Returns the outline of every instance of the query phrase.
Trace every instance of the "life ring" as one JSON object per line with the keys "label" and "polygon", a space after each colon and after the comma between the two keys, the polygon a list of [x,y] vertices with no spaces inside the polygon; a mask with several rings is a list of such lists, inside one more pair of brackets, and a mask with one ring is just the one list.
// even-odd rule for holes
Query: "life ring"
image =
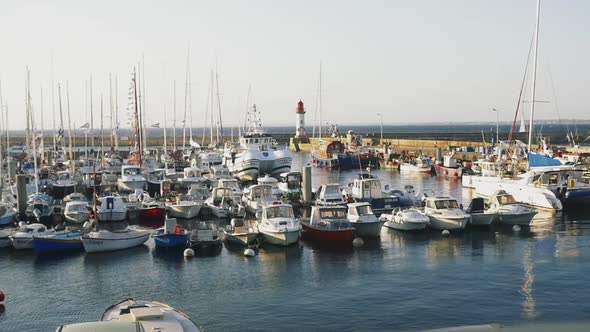
{"label": "life ring", "polygon": [[174,232],[174,234],[179,235],[183,234],[182,233],[182,229],[181,226],[177,224],[175,227]]}

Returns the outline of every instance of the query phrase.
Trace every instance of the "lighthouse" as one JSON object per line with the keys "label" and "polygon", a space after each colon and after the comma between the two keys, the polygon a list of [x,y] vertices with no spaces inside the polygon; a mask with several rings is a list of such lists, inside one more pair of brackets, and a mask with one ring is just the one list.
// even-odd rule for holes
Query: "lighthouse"
{"label": "lighthouse", "polygon": [[306,136],[305,133],[305,111],[303,102],[300,100],[297,107],[296,112],[296,130],[295,137],[298,138],[303,138]]}

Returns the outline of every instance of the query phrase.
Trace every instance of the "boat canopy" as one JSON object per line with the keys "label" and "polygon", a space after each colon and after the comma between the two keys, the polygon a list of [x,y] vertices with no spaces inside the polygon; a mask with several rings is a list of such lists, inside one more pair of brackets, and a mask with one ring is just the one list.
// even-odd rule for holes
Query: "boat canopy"
{"label": "boat canopy", "polygon": [[80,323],[61,326],[56,330],[59,332],[85,332],[89,331],[98,332],[135,332],[144,331],[143,327],[142,327],[140,322],[130,322],[110,321],[108,322],[94,322]]}

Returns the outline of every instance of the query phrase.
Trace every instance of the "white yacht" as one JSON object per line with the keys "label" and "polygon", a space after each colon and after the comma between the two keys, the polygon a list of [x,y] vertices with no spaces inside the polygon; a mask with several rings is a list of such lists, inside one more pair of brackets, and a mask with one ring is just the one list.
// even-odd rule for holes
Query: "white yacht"
{"label": "white yacht", "polygon": [[377,218],[372,209],[370,203],[366,202],[362,202],[358,203],[352,203],[348,204],[348,210],[347,217],[352,226],[355,228],[355,232],[357,236],[366,237],[379,237],[384,220]]}
{"label": "white yacht", "polygon": [[381,220],[385,221],[384,226],[392,229],[406,231],[413,231],[424,230],[430,222],[430,218],[421,211],[416,208],[410,208],[404,210],[400,209],[396,209],[390,214],[382,214],[380,217]]}
{"label": "white yacht", "polygon": [[201,170],[197,167],[186,167],[183,171],[183,177],[178,180],[182,188],[190,188],[195,185],[200,186],[207,186],[207,178],[203,177]]}
{"label": "white yacht", "polygon": [[258,237],[259,233],[258,226],[258,222],[255,220],[246,220],[242,218],[234,218],[229,222],[231,223],[222,229],[224,235],[224,239],[227,243],[236,244],[242,246],[247,246],[254,243]]}
{"label": "white yacht", "polygon": [[179,195],[174,202],[167,202],[166,207],[170,216],[178,218],[189,219],[197,217],[199,214],[204,202],[203,200],[199,201],[194,200],[188,195]]}
{"label": "white yacht", "polygon": [[277,204],[265,205],[262,209],[258,229],[261,234],[264,241],[276,245],[287,246],[297,242],[300,238],[301,224],[294,216],[293,209],[291,205],[278,202]]}
{"label": "white yacht", "polygon": [[425,213],[430,219],[429,227],[439,230],[460,230],[464,229],[471,218],[470,215],[462,210],[457,202],[457,200],[449,197],[425,197]]}
{"label": "white yacht", "polygon": [[90,219],[90,212],[88,208],[88,202],[85,200],[73,200],[75,201],[70,201],[66,203],[65,208],[63,213],[66,220],[71,223],[80,224],[84,223]]}
{"label": "white yacht", "polygon": [[127,216],[127,207],[125,203],[121,197],[117,196],[106,196],[104,197],[99,197],[97,200],[96,214],[99,221],[123,221]]}
{"label": "white yacht", "polygon": [[282,195],[282,192],[279,188],[279,182],[277,179],[266,174],[264,177],[258,177],[257,182],[258,184],[262,184],[269,185],[272,187],[272,196],[276,199],[280,199]]}
{"label": "white yacht", "polygon": [[119,231],[99,230],[87,233],[81,237],[84,248],[87,253],[114,251],[135,247],[144,244],[149,238],[151,232],[144,230],[131,228],[127,227],[126,229]]}
{"label": "white yacht", "polygon": [[272,188],[270,185],[262,184],[258,184],[247,187],[243,196],[243,203],[246,209],[246,212],[250,213],[254,215],[261,212],[264,205],[276,201],[272,194]]}
{"label": "white yacht", "polygon": [[233,175],[244,181],[253,181],[260,175],[268,174],[277,178],[281,173],[290,171],[292,160],[291,152],[287,149],[276,149],[276,142],[272,136],[263,130],[260,117],[260,113],[255,106],[248,113],[248,127],[243,135],[240,136],[238,145],[227,143],[225,147],[223,157],[225,165],[229,168]]}
{"label": "white yacht", "polygon": [[345,205],[346,201],[344,200],[344,196],[341,189],[339,183],[331,183],[329,184],[322,184],[318,189],[316,193],[316,204],[324,206],[325,205]]}
{"label": "white yacht", "polygon": [[417,173],[430,173],[433,166],[432,159],[424,156],[421,156],[414,159],[409,162],[404,162],[400,164],[400,172]]}
{"label": "white yacht", "polygon": [[531,224],[532,220],[536,214],[536,212],[526,205],[517,203],[513,196],[504,191],[499,191],[490,197],[489,207],[489,211],[497,216],[495,220],[496,221],[501,224],[527,226]]}
{"label": "white yacht", "polygon": [[205,200],[205,204],[207,205],[214,216],[218,218],[241,217],[245,217],[245,210],[241,202],[234,200],[233,190],[230,188],[213,188],[212,192],[210,197]]}
{"label": "white yacht", "polygon": [[52,192],[55,199],[62,199],[66,196],[74,192],[75,191],[76,183],[73,179],[70,170],[66,170],[57,172],[57,180],[53,183]]}

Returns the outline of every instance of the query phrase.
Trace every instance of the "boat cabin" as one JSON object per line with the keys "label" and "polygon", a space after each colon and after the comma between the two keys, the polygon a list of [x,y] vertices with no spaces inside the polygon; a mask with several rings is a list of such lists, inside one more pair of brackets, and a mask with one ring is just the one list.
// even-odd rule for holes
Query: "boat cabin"
{"label": "boat cabin", "polygon": [[274,204],[268,205],[263,207],[262,217],[263,221],[265,219],[286,218],[290,219],[294,218],[294,215],[292,206],[287,204]]}
{"label": "boat cabin", "polygon": [[122,166],[122,175],[125,176],[132,176],[141,175],[142,173],[141,169],[139,166],[133,165],[126,165]]}
{"label": "boat cabin", "polygon": [[352,193],[353,198],[382,198],[383,194],[380,180],[373,178],[364,178],[362,179],[355,179],[352,185]]}
{"label": "boat cabin", "polygon": [[343,206],[313,206],[309,223],[315,227],[333,230],[343,229],[347,229],[352,227],[350,223],[347,218],[347,208]]}
{"label": "boat cabin", "polygon": [[279,186],[283,191],[290,190],[296,190],[301,189],[302,177],[302,176],[301,172],[286,172],[288,173],[284,173],[280,174],[280,182]]}
{"label": "boat cabin", "polygon": [[321,185],[316,194],[317,200],[316,198],[316,203],[320,205],[342,205],[346,204],[339,184],[335,183],[325,184]]}
{"label": "boat cabin", "polygon": [[247,200],[252,201],[273,201],[272,190],[272,186],[265,184],[260,184],[258,185],[253,185],[248,188],[248,192],[244,194]]}
{"label": "boat cabin", "polygon": [[200,169],[196,167],[187,167],[183,169],[184,178],[192,178],[201,177],[202,175],[202,173]]}
{"label": "boat cabin", "polygon": [[215,206],[219,206],[223,203],[229,203],[233,198],[233,192],[232,188],[228,188],[222,187],[224,188],[216,187],[218,188],[213,188],[211,197],[213,197],[213,203]]}
{"label": "boat cabin", "polygon": [[57,174],[57,181],[71,181],[72,179],[71,172],[68,170],[64,170],[66,171],[58,171]]}
{"label": "boat cabin", "polygon": [[426,200],[425,209],[436,210],[460,209],[460,207],[456,199],[451,198],[447,197],[427,197]]}
{"label": "boat cabin", "polygon": [[372,209],[370,204],[366,202],[363,202],[359,203],[352,203],[348,204],[348,214],[351,216],[361,217],[363,216],[374,215],[374,213]]}
{"label": "boat cabin", "polygon": [[518,203],[513,196],[509,194],[505,191],[501,190],[492,195],[490,199],[490,203],[493,205],[500,206],[506,205],[519,204]]}

